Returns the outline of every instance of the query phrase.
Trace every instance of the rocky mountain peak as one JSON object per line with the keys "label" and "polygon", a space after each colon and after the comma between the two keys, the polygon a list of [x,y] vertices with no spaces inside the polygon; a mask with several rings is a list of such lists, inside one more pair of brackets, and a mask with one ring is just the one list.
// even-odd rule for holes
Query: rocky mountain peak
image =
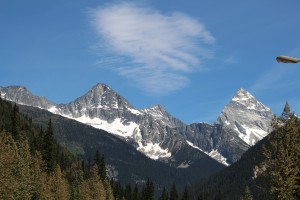
{"label": "rocky mountain peak", "polygon": [[239,89],[219,116],[214,125],[203,124],[199,124],[199,126],[187,125],[167,112],[161,105],[157,104],[148,108],[137,110],[132,107],[127,100],[104,84],[98,83],[89,90],[86,94],[67,104],[56,104],[49,101],[43,97],[35,96],[22,86],[0,87],[1,97],[17,103],[46,109],[53,113],[61,115],[95,127],[96,128],[105,130],[129,141],[140,151],[151,158],[155,155],[155,159],[160,158],[167,159],[165,155],[173,157],[180,148],[187,144],[186,140],[196,147],[201,151],[222,162],[226,159],[229,164],[235,162],[246,149],[268,134],[271,129],[271,121],[273,117],[271,110],[262,104],[243,88]]}
{"label": "rocky mountain peak", "polygon": [[1,97],[19,104],[27,105],[37,107],[44,109],[48,109],[52,107],[57,104],[50,101],[43,97],[39,97],[34,95],[28,91],[26,87],[22,86],[9,86],[7,87],[0,87]]}
{"label": "rocky mountain peak", "polygon": [[152,106],[146,109],[151,110],[159,112],[166,112],[166,110],[159,104],[157,104]]}
{"label": "rocky mountain peak", "polygon": [[143,112],[151,115],[155,118],[157,119],[161,119],[161,120],[165,118],[168,118],[169,116],[168,112],[159,104],[157,104],[155,105],[141,110],[143,111]]}
{"label": "rocky mountain peak", "polygon": [[69,103],[71,104],[75,104],[80,105],[81,109],[84,108],[113,108],[117,109],[122,108],[132,108],[128,101],[111,89],[106,85],[101,83],[98,83],[84,95],[75,100],[76,101]]}
{"label": "rocky mountain peak", "polygon": [[104,93],[107,91],[111,91],[111,89],[109,88],[110,87],[102,83],[98,83],[89,90],[91,91],[98,91],[98,92],[103,94]]}
{"label": "rocky mountain peak", "polygon": [[253,96],[247,91],[245,89],[241,88],[236,92],[236,93],[234,97],[231,100],[230,104],[239,104],[239,105],[244,107],[245,109],[254,110],[258,111],[258,112],[262,111],[263,112],[268,111],[272,111],[267,107],[265,106],[260,102]]}
{"label": "rocky mountain peak", "polygon": [[248,92],[242,88],[237,91],[235,95],[231,100],[228,105],[226,105],[218,118],[215,123],[220,125],[229,127],[246,143],[251,146],[264,137],[271,131],[271,122],[273,114],[271,110],[260,102],[253,96]]}

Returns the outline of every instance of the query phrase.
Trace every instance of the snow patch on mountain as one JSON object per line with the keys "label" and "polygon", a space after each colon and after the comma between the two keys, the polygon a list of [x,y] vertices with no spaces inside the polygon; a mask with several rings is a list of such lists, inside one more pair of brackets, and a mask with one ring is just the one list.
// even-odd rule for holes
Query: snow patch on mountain
{"label": "snow patch on mountain", "polygon": [[257,142],[263,138],[272,130],[271,121],[273,117],[273,114],[270,108],[266,107],[247,91],[242,88],[237,91],[235,95],[224,109],[215,123],[229,128],[235,131],[241,140],[245,142],[247,145],[252,146]]}
{"label": "snow patch on mountain", "polygon": [[219,162],[225,165],[226,166],[228,166],[231,165],[226,162],[227,159],[220,153],[215,149],[212,150],[212,151],[207,154],[208,155]]}
{"label": "snow patch on mountain", "polygon": [[[126,139],[132,139],[137,142],[138,145],[137,150],[143,153],[150,158],[156,160],[162,158],[167,158],[171,157],[171,153],[166,149],[161,148],[159,143],[154,143],[150,142],[146,143],[142,142],[142,137],[139,125],[133,122],[127,122],[119,118],[116,119],[110,123],[108,121],[97,118],[91,118],[85,115],[80,117],[75,118],[71,115],[64,115],[60,114],[61,115],[68,118],[73,119],[80,122],[91,126],[98,129],[104,130],[110,133],[117,135]],[[56,114],[60,113],[60,110],[55,107],[50,107],[49,111]],[[138,110],[130,109],[130,111],[134,113],[141,114]]]}
{"label": "snow patch on mountain", "polygon": [[[162,106],[158,105],[143,109],[138,110],[131,106],[128,101],[105,85],[100,83],[96,85],[84,95],[67,104],[56,104],[42,97],[35,96],[28,91],[25,87],[19,86],[0,87],[1,97],[20,104],[32,106],[47,110],[51,112],[109,132],[118,136],[131,143],[140,151],[152,159],[167,158],[171,157],[171,151],[178,143],[174,142],[169,144],[168,149],[162,148],[162,143],[177,131],[179,135],[187,140],[194,141],[197,146],[192,143],[187,143],[191,146],[212,157],[223,164],[228,165],[225,159],[220,152],[227,151],[227,159],[229,163],[235,162],[240,151],[234,151],[237,149],[244,151],[248,148],[267,135],[271,130],[271,119],[274,117],[272,111],[254,98],[250,93],[243,89],[240,89],[223,110],[219,117],[213,125],[194,127],[185,124],[168,113]],[[189,164],[185,163],[176,163],[181,167],[187,167]],[[232,149],[226,149],[229,143],[233,145]],[[179,145],[182,145],[181,138]]]}
{"label": "snow patch on mountain", "polygon": [[199,150],[204,153],[211,157],[212,158],[225,165],[225,166],[229,166],[230,165],[226,162],[226,158],[220,153],[216,150],[215,149],[210,152],[207,152],[203,150],[197,146],[195,145],[191,142],[187,140],[185,141],[192,147]]}
{"label": "snow patch on mountain", "polygon": [[138,115],[142,115],[143,113],[138,110],[131,108],[126,108],[133,114]]}
{"label": "snow patch on mountain", "polygon": [[253,96],[248,92],[245,89],[241,88],[231,100],[240,104],[244,106],[246,109],[251,110],[269,111],[271,111],[270,108],[269,108],[265,106],[260,102],[256,100],[254,96]]}
{"label": "snow patch on mountain", "polygon": [[167,150],[169,149],[163,149],[161,148],[159,143],[154,143],[150,142],[143,145],[142,142],[139,142],[139,148],[138,146],[137,150],[142,152],[147,156],[152,159],[156,160],[162,158],[167,158],[171,157],[171,153]]}
{"label": "snow patch on mountain", "polygon": [[6,93],[1,92],[0,98],[5,99]]}
{"label": "snow patch on mountain", "polygon": [[187,161],[186,161],[182,163],[178,166],[176,167],[179,168],[188,168],[190,165],[191,164]]}
{"label": "snow patch on mountain", "polygon": [[252,146],[261,139],[258,138],[264,138],[268,133],[268,132],[261,129],[255,128],[251,128],[246,125],[241,125],[241,126],[245,131],[246,134],[245,134],[241,132],[236,128],[235,130],[239,133],[239,137],[248,144]]}
{"label": "snow patch on mountain", "polygon": [[205,153],[206,152],[202,150],[202,149],[195,145],[191,142],[187,140],[185,141],[192,147],[201,151]]}

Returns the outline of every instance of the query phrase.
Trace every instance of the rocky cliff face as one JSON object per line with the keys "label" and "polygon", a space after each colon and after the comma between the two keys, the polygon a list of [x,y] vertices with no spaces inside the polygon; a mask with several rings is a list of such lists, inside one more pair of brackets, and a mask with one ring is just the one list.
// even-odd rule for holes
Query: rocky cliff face
{"label": "rocky cliff face", "polygon": [[[266,135],[271,128],[270,123],[273,115],[270,109],[266,107],[245,90],[241,88],[224,109],[219,117],[213,125],[202,123],[198,123],[187,125],[170,115],[162,106],[158,105],[143,109],[137,110],[124,98],[103,84],[97,84],[90,90],[86,94],[67,104],[62,104],[58,105],[47,100],[45,98],[32,95],[26,88],[17,86],[11,87],[0,87],[1,96],[16,103],[28,105],[48,110],[53,113],[61,115],[109,132],[118,136],[134,146],[150,158],[162,160],[169,163],[174,166],[188,166],[181,163],[192,162],[195,156],[187,154],[183,156],[183,148],[187,152],[189,148],[196,149],[200,157],[204,154],[206,154],[222,163],[227,165],[237,161],[248,148]],[[178,156],[180,153],[180,160]]]}
{"label": "rocky cliff face", "polygon": [[189,145],[202,151],[211,157],[217,160],[225,165],[229,165],[237,161],[242,155],[250,146],[240,139],[234,130],[230,129],[229,127],[218,125],[219,124],[212,125],[205,123],[194,123],[185,127],[185,130],[181,130],[177,128],[172,130],[179,134],[183,133],[185,138]]}
{"label": "rocky cliff face", "polygon": [[239,138],[249,145],[251,146],[264,137],[272,130],[271,123],[272,117],[273,119],[273,114],[271,110],[260,102],[257,99],[244,89],[240,89],[223,110],[221,114],[215,123],[231,129],[235,131]]}
{"label": "rocky cliff face", "polygon": [[269,108],[265,106],[247,91],[241,88],[236,93],[225,107],[216,121],[213,125],[202,123],[197,123],[186,126],[184,130],[177,130],[178,133],[183,133],[184,137],[195,147],[198,147],[212,157],[226,164],[231,164],[237,161],[248,148],[267,135],[272,130],[271,123],[273,117],[273,113]]}
{"label": "rocky cliff face", "polygon": [[20,86],[10,86],[8,87],[0,87],[1,98],[9,100],[19,104],[30,105],[36,107],[38,107],[44,109],[48,109],[55,105],[56,104],[52,102],[43,97],[35,96],[30,93],[27,89],[26,87]]}

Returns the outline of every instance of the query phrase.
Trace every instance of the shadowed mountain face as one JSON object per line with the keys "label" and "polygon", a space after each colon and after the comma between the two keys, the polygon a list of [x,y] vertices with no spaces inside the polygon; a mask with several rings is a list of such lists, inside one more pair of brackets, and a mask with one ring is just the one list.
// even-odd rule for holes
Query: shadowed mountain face
{"label": "shadowed mountain face", "polygon": [[271,121],[273,115],[270,109],[266,107],[244,89],[240,89],[223,110],[220,116],[213,125],[205,123],[198,123],[187,125],[170,115],[162,106],[158,105],[143,109],[135,109],[127,100],[105,85],[100,83],[96,85],[84,95],[67,104],[56,104],[47,100],[43,97],[34,96],[25,88],[21,86],[4,87],[0,87],[1,96],[6,99],[20,104],[27,105],[44,109],[56,114],[69,118],[108,132],[117,136],[131,145],[140,152],[152,159],[161,161],[175,167],[188,167],[188,163],[195,162],[195,157],[189,153],[184,153],[182,149],[192,149],[202,155],[207,155],[215,159],[225,165],[231,164],[238,160],[247,149],[268,134],[270,129]]}
{"label": "shadowed mountain face", "polygon": [[[129,141],[107,132],[79,122],[75,120],[63,117],[52,113],[46,110],[28,106],[20,105],[20,111],[28,116],[34,123],[43,127],[47,127],[49,119],[51,119],[55,135],[60,144],[66,147],[72,152],[76,154],[87,162],[93,162],[93,160],[96,150],[104,154],[109,176],[126,184],[145,183],[150,177],[155,186],[156,190],[160,192],[163,186],[170,186],[175,182],[179,191],[183,191],[185,185],[192,185],[196,183],[200,180],[209,176],[223,169],[223,165],[196,149],[192,148],[188,145],[182,145],[174,154],[175,161],[181,164],[179,167],[175,166],[149,158],[139,151]],[[191,154],[190,159],[186,162],[186,154]],[[174,139],[169,142],[177,141]]]}

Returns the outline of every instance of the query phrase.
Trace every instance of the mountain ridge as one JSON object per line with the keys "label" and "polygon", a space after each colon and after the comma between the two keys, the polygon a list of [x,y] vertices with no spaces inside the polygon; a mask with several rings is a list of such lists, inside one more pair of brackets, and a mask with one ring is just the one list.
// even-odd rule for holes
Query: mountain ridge
{"label": "mountain ridge", "polygon": [[[178,166],[182,163],[174,162],[174,156],[179,149],[188,144],[192,148],[196,147],[202,150],[206,154],[226,165],[231,164],[238,160],[244,152],[262,138],[257,132],[253,131],[248,133],[247,127],[264,132],[263,136],[267,135],[268,124],[271,120],[271,110],[258,101],[248,92],[244,88],[239,89],[221,113],[216,122],[212,125],[205,123],[196,123],[188,125],[184,123],[167,112],[162,106],[158,104],[142,109],[135,109],[128,101],[105,84],[98,83],[82,96],[66,104],[56,104],[45,99],[38,101],[38,97],[33,95],[27,90],[21,89],[17,90],[17,85],[11,90],[10,86],[5,88],[0,87],[1,95],[14,102],[45,109],[55,114],[61,115],[109,132],[118,136],[129,142],[139,150],[152,159],[163,160],[171,165]],[[246,121],[244,115],[249,118],[254,118],[250,123],[243,123]],[[255,141],[247,143],[247,139]],[[33,102],[28,102],[31,97]]]}

